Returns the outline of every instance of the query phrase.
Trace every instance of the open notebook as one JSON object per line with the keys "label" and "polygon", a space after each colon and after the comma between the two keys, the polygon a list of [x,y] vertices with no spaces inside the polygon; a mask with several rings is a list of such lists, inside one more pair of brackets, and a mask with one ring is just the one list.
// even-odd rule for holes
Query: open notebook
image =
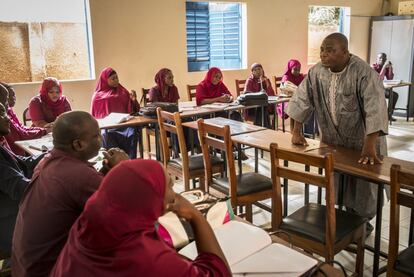
{"label": "open notebook", "polygon": [[[262,229],[249,224],[237,221],[232,221],[219,227],[214,230],[216,236],[230,266],[233,276],[271,276],[299,276],[306,272],[317,264],[317,260],[302,254],[299,252],[283,245],[277,243],[273,243],[269,235]],[[193,260],[195,259],[198,253],[194,241],[181,250],[179,253]]]}
{"label": "open notebook", "polygon": [[129,114],[125,113],[110,113],[110,114],[105,117],[106,118],[99,119],[97,120],[99,125],[101,128],[107,126],[109,126],[125,122],[129,120],[133,117]]}

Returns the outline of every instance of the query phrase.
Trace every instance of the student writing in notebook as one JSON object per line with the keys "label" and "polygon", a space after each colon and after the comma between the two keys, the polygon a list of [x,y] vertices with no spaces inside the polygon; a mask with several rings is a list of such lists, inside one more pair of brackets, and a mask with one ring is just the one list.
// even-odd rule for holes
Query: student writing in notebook
{"label": "student writing in notebook", "polygon": [[178,103],[179,97],[178,90],[174,83],[174,78],[173,74],[171,70],[167,68],[161,68],[155,76],[154,80],[157,85],[151,88],[148,94],[148,102],[161,102]]}
{"label": "student writing in notebook", "polygon": [[[180,195],[175,194],[172,188],[172,180],[157,161],[149,160],[130,160],[122,163],[111,171],[104,179],[98,191],[91,196],[86,205],[85,209],[71,229],[68,240],[59,257],[50,276],[56,277],[71,276],[139,276],[231,276],[225,257],[210,226],[206,220],[196,208]],[[156,220],[164,213],[171,210],[191,223],[194,231],[198,252],[197,258],[193,261],[187,259],[180,255],[160,238],[156,229]]]}
{"label": "student writing in notebook", "polygon": [[[269,96],[274,96],[275,94],[270,81],[265,75],[262,65],[258,63],[254,63],[251,67],[251,74],[246,81],[243,93],[255,92],[259,92],[263,91]],[[261,114],[262,108],[255,108],[251,109],[247,109],[245,112],[245,116],[248,120],[253,121],[255,125],[259,125],[262,126],[262,116]],[[265,123],[264,124],[265,127],[270,128],[269,112],[272,113],[274,112],[273,105],[268,107],[270,109],[264,109],[265,113],[264,118]]]}
{"label": "student writing in notebook", "polygon": [[[120,84],[117,72],[113,69],[107,66],[101,73],[94,93],[92,99],[91,113],[95,118],[100,119],[105,117],[111,113],[135,113],[139,111],[139,105],[136,99],[136,93],[133,91],[129,92],[125,87]],[[105,148],[119,147],[126,152],[131,159],[136,158],[137,154],[138,133],[137,128],[131,127],[124,128],[111,129],[103,131],[103,144]]]}
{"label": "student writing in notebook", "polygon": [[44,78],[39,94],[32,98],[29,104],[29,112],[33,125],[37,127],[50,128],[58,116],[63,113],[72,109],[67,98],[63,95],[63,91],[62,84],[57,79],[52,77]]}
{"label": "student writing in notebook", "polygon": [[[48,276],[58,256],[66,241],[69,230],[82,211],[86,201],[99,186],[103,178],[103,174],[95,169],[88,160],[96,156],[101,146],[102,139],[97,121],[87,112],[79,111],[73,111],[62,114],[56,121],[53,132],[53,150],[45,156],[35,169],[31,183],[27,188],[21,202],[14,233],[12,253],[12,276],[26,277],[33,276]],[[123,160],[129,159],[127,155],[119,149],[110,149],[104,156],[105,169],[109,170]]]}
{"label": "student writing in notebook", "polygon": [[5,83],[0,83],[2,85],[8,90],[8,102],[7,113],[9,118],[11,122],[10,127],[10,133],[7,135],[5,137],[10,147],[15,154],[23,156],[26,154],[25,151],[14,143],[15,141],[35,139],[45,135],[52,130],[51,125],[47,128],[35,127],[27,127],[22,124],[15,113],[13,109],[15,105],[16,101],[16,96],[13,87]]}

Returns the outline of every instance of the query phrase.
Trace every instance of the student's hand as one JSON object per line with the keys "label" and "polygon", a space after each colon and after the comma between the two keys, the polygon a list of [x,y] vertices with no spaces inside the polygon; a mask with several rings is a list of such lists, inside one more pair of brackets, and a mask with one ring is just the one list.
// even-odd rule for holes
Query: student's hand
{"label": "student's hand", "polygon": [[103,152],[104,159],[103,163],[104,167],[107,167],[108,169],[112,168],[122,161],[128,160],[129,158],[129,156],[122,150],[118,148],[112,148],[107,151],[108,152]]}
{"label": "student's hand", "polygon": [[389,68],[392,67],[392,63],[388,60],[387,60],[384,65],[385,68]]}
{"label": "student's hand", "polygon": [[167,204],[167,210],[174,212],[177,216],[185,219],[191,222],[191,220],[192,220],[196,217],[202,216],[200,212],[196,209],[194,205],[189,202],[189,201],[179,194],[175,194],[175,196],[174,203]]}
{"label": "student's hand", "polygon": [[292,144],[296,145],[300,145],[307,146],[308,144],[305,138],[301,132],[298,132],[294,130],[292,133],[292,138],[291,140]]}
{"label": "student's hand", "polygon": [[228,95],[226,94],[223,95],[217,98],[218,99],[218,103],[219,102],[225,103],[228,102]]}
{"label": "student's hand", "polygon": [[133,102],[136,101],[137,101],[137,95],[135,90],[131,90],[130,95],[130,97]]}

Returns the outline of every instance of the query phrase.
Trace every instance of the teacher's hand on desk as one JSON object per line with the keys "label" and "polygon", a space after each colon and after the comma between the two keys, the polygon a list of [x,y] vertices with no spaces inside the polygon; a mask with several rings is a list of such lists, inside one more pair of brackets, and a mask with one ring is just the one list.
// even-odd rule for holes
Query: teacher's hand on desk
{"label": "teacher's hand on desk", "polygon": [[379,134],[378,132],[375,133],[367,135],[365,139],[363,148],[361,152],[361,156],[359,160],[358,159],[358,163],[363,164],[368,164],[372,165],[377,164],[382,164],[383,162],[381,158],[377,155],[376,146],[377,139]]}
{"label": "teacher's hand on desk", "polygon": [[298,145],[302,145],[307,146],[308,144],[302,132],[302,126],[303,124],[296,121],[294,123],[294,127],[292,133],[292,140],[291,138],[292,144]]}

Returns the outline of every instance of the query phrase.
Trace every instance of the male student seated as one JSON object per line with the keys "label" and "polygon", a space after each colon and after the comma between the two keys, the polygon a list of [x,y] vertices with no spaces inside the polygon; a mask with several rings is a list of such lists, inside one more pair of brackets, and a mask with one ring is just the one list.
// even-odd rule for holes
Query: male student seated
{"label": "male student seated", "polygon": [[12,236],[18,211],[19,203],[25,189],[29,184],[33,169],[42,157],[43,156],[33,157],[22,157],[13,154],[4,137],[6,135],[10,132],[10,123],[4,103],[8,96],[4,97],[6,89],[0,85],[0,252],[6,255],[11,255]]}
{"label": "male student seated", "polygon": [[[74,111],[62,114],[55,122],[53,132],[53,140],[54,148],[35,169],[33,180],[28,187],[22,199],[17,219],[13,238],[12,259],[12,276],[48,276],[59,254],[67,239],[70,228],[83,210],[85,203],[92,193],[96,191],[103,178],[103,174],[95,170],[88,160],[96,156],[102,144],[102,138],[97,121],[88,112]],[[105,155],[105,165],[109,170],[121,161],[129,159],[126,153],[118,149],[110,149]]]}
{"label": "male student seated", "polygon": [[[379,73],[381,80],[384,80],[385,77],[387,80],[391,80],[394,78],[394,74],[392,64],[388,59],[387,61],[387,55],[384,53],[379,53],[377,57],[377,62],[371,66],[375,71]],[[392,92],[392,102],[389,103],[388,113],[390,121],[396,121],[396,119],[392,117],[397,102],[399,97],[398,93],[397,93],[391,89],[386,89],[385,92],[385,97],[390,100],[390,95]]]}

